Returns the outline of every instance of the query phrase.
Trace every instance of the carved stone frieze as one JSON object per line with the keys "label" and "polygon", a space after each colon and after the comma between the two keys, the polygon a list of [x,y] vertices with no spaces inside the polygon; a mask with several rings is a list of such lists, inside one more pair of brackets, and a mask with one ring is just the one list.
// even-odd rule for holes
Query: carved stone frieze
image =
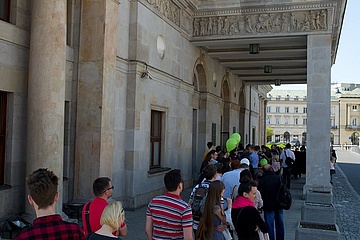
{"label": "carved stone frieze", "polygon": [[156,9],[168,19],[174,23],[178,26],[180,26],[180,8],[170,0],[148,0],[146,1]]}
{"label": "carved stone frieze", "polygon": [[328,30],[328,19],[327,17],[328,13],[326,9],[320,10],[301,11],[293,12],[269,13],[250,14],[219,16],[199,17],[195,17],[193,21],[193,37],[221,35],[246,35],[267,34],[285,32],[297,32],[320,31],[324,31]]}

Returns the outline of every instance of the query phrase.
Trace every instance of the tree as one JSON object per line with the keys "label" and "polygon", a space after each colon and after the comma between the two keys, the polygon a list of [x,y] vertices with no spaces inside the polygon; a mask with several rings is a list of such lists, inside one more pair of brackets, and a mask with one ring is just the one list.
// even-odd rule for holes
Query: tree
{"label": "tree", "polygon": [[274,134],[274,132],[272,128],[268,127],[266,127],[266,135],[268,143],[270,140],[271,142],[271,138]]}

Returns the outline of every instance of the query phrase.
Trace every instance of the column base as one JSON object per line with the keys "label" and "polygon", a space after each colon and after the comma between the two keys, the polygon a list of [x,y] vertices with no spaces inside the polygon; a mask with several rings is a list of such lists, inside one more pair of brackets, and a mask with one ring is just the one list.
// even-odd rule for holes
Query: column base
{"label": "column base", "polygon": [[339,240],[341,239],[341,235],[337,225],[335,224],[323,224],[306,221],[302,220],[298,222],[297,228],[295,232],[295,240],[305,240],[303,239],[310,240]]}
{"label": "column base", "polygon": [[304,202],[302,207],[301,214],[301,218],[303,221],[307,221],[312,222],[324,224],[335,224],[336,222],[335,208],[332,204],[312,203],[308,202]]}
{"label": "column base", "polygon": [[333,198],[332,187],[316,187],[305,185],[303,191],[305,191],[305,202],[317,203],[328,204],[333,204]]}

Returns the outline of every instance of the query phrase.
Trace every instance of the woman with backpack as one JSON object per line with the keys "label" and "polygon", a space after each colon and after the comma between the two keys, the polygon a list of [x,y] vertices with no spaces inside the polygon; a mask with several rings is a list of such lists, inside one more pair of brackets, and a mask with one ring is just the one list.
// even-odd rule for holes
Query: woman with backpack
{"label": "woman with backpack", "polygon": [[[226,218],[221,201],[221,197],[223,196],[225,188],[224,183],[218,180],[211,182],[206,198],[203,211],[196,234],[196,239],[201,240],[226,240],[222,232],[227,229],[228,223],[226,222]],[[227,203],[230,208],[232,203],[231,199],[226,199]]]}

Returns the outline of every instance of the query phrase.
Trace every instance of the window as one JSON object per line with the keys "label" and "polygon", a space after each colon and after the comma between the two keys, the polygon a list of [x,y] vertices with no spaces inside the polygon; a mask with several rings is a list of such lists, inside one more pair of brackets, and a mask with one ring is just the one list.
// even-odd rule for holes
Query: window
{"label": "window", "polygon": [[285,107],[285,113],[289,113],[289,107]]}
{"label": "window", "polygon": [[212,123],[212,141],[215,146],[216,143],[216,123]]}
{"label": "window", "polygon": [[4,185],[5,171],[5,150],[6,130],[6,117],[7,113],[6,109],[7,103],[7,94],[3,92],[0,92],[0,185]]}
{"label": "window", "polygon": [[307,113],[307,107],[304,107],[303,109],[303,113]]}
{"label": "window", "polygon": [[353,105],[352,108],[353,111],[357,111],[357,105]]}
{"label": "window", "polygon": [[275,135],[275,142],[280,142],[280,135]]}
{"label": "window", "polygon": [[266,124],[271,124],[270,117],[267,117],[266,122]]}
{"label": "window", "polygon": [[354,118],[352,121],[352,126],[357,126],[357,118]]}
{"label": "window", "polygon": [[280,113],[280,107],[278,105],[276,108],[276,113]]}
{"label": "window", "polygon": [[294,121],[294,125],[298,125],[298,118],[295,118]]}
{"label": "window", "polygon": [[285,124],[289,124],[289,118],[285,118]]}
{"label": "window", "polygon": [[269,106],[267,106],[267,113],[270,113],[271,111],[271,107]]}
{"label": "window", "polygon": [[233,127],[233,133],[236,133],[236,127]]}
{"label": "window", "polygon": [[294,113],[298,113],[299,110],[298,107],[294,107]]}
{"label": "window", "polygon": [[151,113],[151,131],[150,135],[151,151],[151,157],[150,168],[157,168],[161,167],[161,153],[162,133],[162,121],[163,113],[159,111],[152,110]]}
{"label": "window", "polygon": [[307,119],[303,119],[303,125],[307,125]]}
{"label": "window", "polygon": [[0,20],[8,22],[10,22],[10,0],[0,0]]}
{"label": "window", "polygon": [[280,124],[280,119],[278,118],[276,118],[276,123],[277,125]]}

